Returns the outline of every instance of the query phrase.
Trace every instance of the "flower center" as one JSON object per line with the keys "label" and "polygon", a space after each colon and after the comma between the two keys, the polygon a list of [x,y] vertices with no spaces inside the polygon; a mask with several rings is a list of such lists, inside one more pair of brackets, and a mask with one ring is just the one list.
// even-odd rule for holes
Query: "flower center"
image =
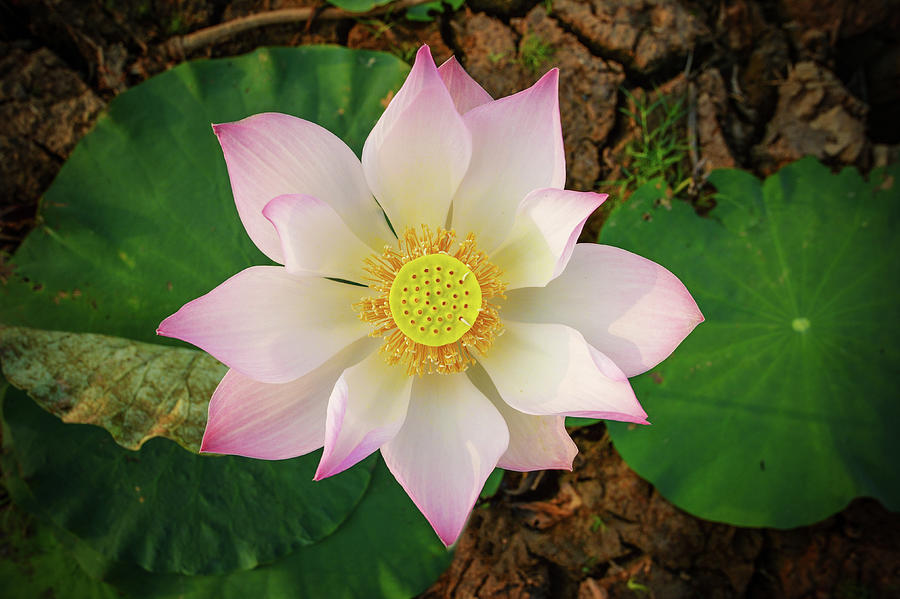
{"label": "flower center", "polygon": [[390,309],[394,320],[400,330],[410,339],[427,346],[437,347],[457,341],[472,327],[482,306],[482,293],[476,278],[468,267],[457,259],[446,254],[429,254],[415,259],[405,264],[397,273],[391,286],[389,297]]}
{"label": "flower center", "polygon": [[438,229],[435,233],[423,225],[420,232],[409,228],[398,238],[398,248],[386,246],[383,252],[365,259],[365,269],[369,274],[370,287],[375,293],[355,305],[361,319],[373,325],[372,335],[385,338],[381,351],[389,364],[404,364],[409,374],[463,372],[474,360],[472,350],[482,354],[487,352],[502,328],[496,301],[503,298],[504,284],[500,279],[501,272],[476,246],[474,235],[470,234],[457,244],[454,232]]}

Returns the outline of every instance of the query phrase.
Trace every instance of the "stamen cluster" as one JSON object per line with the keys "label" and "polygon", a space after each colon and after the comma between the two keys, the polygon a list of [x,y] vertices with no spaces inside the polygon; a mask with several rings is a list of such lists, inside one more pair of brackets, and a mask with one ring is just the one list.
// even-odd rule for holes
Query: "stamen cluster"
{"label": "stamen cluster", "polygon": [[[363,299],[354,306],[362,320],[375,326],[371,335],[385,338],[381,351],[388,363],[405,365],[408,374],[457,373],[463,371],[474,362],[473,349],[484,355],[489,349],[495,337],[503,331],[496,300],[504,298],[505,283],[500,280],[501,270],[488,260],[485,253],[477,249],[474,233],[468,234],[465,239],[457,244],[455,232],[438,228],[435,232],[423,224],[420,232],[408,227],[399,238],[397,247],[386,246],[380,255],[376,254],[366,259],[365,266],[371,288],[378,294]],[[398,327],[397,318],[403,318],[402,314],[395,315],[391,310],[390,294],[393,283],[403,266],[416,259],[433,254],[445,254],[462,262],[471,272],[477,281],[482,297],[481,307],[470,327],[458,340],[442,345],[427,345],[410,338]]]}

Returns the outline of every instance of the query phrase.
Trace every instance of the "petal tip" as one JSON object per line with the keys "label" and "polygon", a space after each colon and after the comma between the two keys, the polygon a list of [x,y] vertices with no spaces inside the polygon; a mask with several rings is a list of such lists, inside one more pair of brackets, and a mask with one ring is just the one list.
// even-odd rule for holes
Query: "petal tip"
{"label": "petal tip", "polygon": [[162,321],[157,327],[155,333],[159,336],[174,337],[174,333],[172,325],[173,320],[178,313],[176,313],[169,316]]}
{"label": "petal tip", "polygon": [[591,215],[598,208],[605,202],[608,197],[608,194],[600,194],[591,192],[586,194],[587,204],[587,214],[582,222],[582,227],[584,223]]}
{"label": "petal tip", "polygon": [[454,55],[452,55],[440,65],[439,69],[446,68],[452,68],[458,66],[462,67],[459,62]]}
{"label": "petal tip", "polygon": [[577,453],[577,448],[571,455],[561,456],[550,462],[541,465],[539,470],[559,470],[572,471],[574,467],[574,458]]}
{"label": "petal tip", "polygon": [[265,218],[275,226],[277,231],[277,226],[273,218],[277,218],[274,214],[284,206],[294,200],[298,196],[291,194],[283,194],[275,197],[269,200],[262,209],[262,213]]}
{"label": "petal tip", "polygon": [[573,467],[574,455],[572,458],[562,459],[555,463],[548,464],[545,468],[540,468],[543,470],[556,470],[573,471],[574,465]]}
{"label": "petal tip", "polygon": [[448,550],[459,540],[465,526],[465,522],[468,520],[468,516],[461,526],[451,524],[448,526],[438,526],[436,522],[428,518],[429,522],[440,540]]}
{"label": "petal tip", "polygon": [[423,44],[417,51],[415,59],[417,63],[419,59],[427,55],[433,64],[433,59],[430,48],[427,44]]}
{"label": "petal tip", "polygon": [[336,463],[333,454],[323,455],[313,479],[315,481],[322,480],[341,473],[355,465],[370,454],[371,452],[360,455],[359,453],[353,453]]}
{"label": "petal tip", "polygon": [[333,463],[332,454],[326,446],[326,450],[323,453],[313,478],[314,481],[320,481],[339,473],[346,469],[345,460],[340,463],[336,464]]}
{"label": "petal tip", "polygon": [[697,308],[695,317],[696,321],[694,325],[695,326],[696,326],[704,322],[705,322],[705,317],[699,309],[700,308]]}
{"label": "petal tip", "polygon": [[682,340],[688,336],[697,326],[705,321],[705,317],[699,308],[696,301],[684,285],[679,281],[683,288],[683,293],[685,297],[685,310],[684,321],[686,326],[686,330]]}
{"label": "petal tip", "polygon": [[638,408],[639,411],[631,415],[631,418],[626,422],[629,422],[640,425],[650,425],[646,411],[639,405]]}
{"label": "petal tip", "polygon": [[185,337],[184,319],[185,315],[184,311],[186,306],[187,307],[197,300],[193,300],[181,307],[178,311],[164,319],[158,326],[156,330],[157,335],[189,342]]}
{"label": "petal tip", "polygon": [[215,448],[215,442],[211,440],[210,435],[210,429],[208,426],[205,431],[202,439],[198,453],[205,454],[209,454],[224,453]]}
{"label": "petal tip", "polygon": [[557,87],[559,79],[559,67],[554,67],[542,76],[533,86],[535,89],[545,87],[543,86]]}

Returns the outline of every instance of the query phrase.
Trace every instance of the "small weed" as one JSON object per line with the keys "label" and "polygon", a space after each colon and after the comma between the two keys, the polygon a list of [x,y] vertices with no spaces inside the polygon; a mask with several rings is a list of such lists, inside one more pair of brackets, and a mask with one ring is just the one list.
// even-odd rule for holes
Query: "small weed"
{"label": "small weed", "polygon": [[374,39],[380,39],[386,32],[390,31],[392,26],[378,19],[357,19],[357,21],[368,29],[373,35]]}
{"label": "small weed", "polygon": [[590,527],[591,532],[596,532],[600,529],[604,534],[607,530],[607,526],[600,516],[595,514],[593,515],[593,519],[592,523]]}
{"label": "small weed", "polygon": [[520,49],[520,61],[523,66],[533,72],[537,72],[546,61],[551,58],[554,52],[553,46],[545,42],[537,35],[530,33],[523,38]]}
{"label": "small weed", "polygon": [[181,15],[177,14],[171,18],[169,23],[168,28],[170,34],[175,34],[179,32],[182,28],[182,19]]}
{"label": "small weed", "polygon": [[496,64],[508,54],[507,52],[489,52],[488,55],[488,59],[494,64]]}
{"label": "small weed", "polygon": [[396,36],[386,36],[394,26],[379,19],[357,19],[357,22],[367,28],[372,34],[375,40],[385,37],[386,41],[390,46],[388,51],[402,60],[407,63],[412,64],[418,48],[414,43],[402,41],[398,43],[393,42]]}
{"label": "small weed", "polygon": [[604,186],[618,187],[618,196],[624,197],[651,180],[663,178],[673,197],[683,192],[692,181],[691,173],[685,168],[685,160],[689,148],[684,127],[686,112],[683,98],[671,98],[657,90],[656,99],[650,103],[645,96],[639,97],[622,88],[633,109],[621,108],[621,112],[634,122],[638,130],[637,136],[629,143],[625,150],[629,160],[621,167],[623,179],[602,182]]}
{"label": "small weed", "polygon": [[598,559],[596,556],[589,556],[585,561],[581,568],[582,573],[585,574],[589,573],[597,563]]}
{"label": "small weed", "polygon": [[419,48],[414,44],[407,43],[403,43],[398,47],[392,48],[391,52],[401,58],[405,62],[412,64]]}
{"label": "small weed", "polygon": [[632,578],[629,578],[626,585],[629,590],[636,591],[642,593],[649,593],[649,588],[644,585],[639,583]]}

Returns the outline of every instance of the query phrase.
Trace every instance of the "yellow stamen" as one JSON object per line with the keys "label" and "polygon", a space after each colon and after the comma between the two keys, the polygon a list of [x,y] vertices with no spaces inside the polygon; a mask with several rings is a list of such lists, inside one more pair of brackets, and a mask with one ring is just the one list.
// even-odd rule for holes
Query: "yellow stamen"
{"label": "yellow stamen", "polygon": [[474,235],[470,233],[452,252],[456,233],[439,228],[435,233],[423,224],[420,235],[410,227],[400,237],[397,248],[386,246],[382,254],[370,256],[365,263],[372,289],[379,293],[374,297],[365,298],[355,305],[362,320],[375,326],[372,335],[386,338],[381,350],[389,364],[405,364],[408,374],[463,372],[474,361],[472,350],[485,354],[502,328],[497,306],[490,300],[502,299],[505,284],[500,281],[501,272],[476,246]]}

